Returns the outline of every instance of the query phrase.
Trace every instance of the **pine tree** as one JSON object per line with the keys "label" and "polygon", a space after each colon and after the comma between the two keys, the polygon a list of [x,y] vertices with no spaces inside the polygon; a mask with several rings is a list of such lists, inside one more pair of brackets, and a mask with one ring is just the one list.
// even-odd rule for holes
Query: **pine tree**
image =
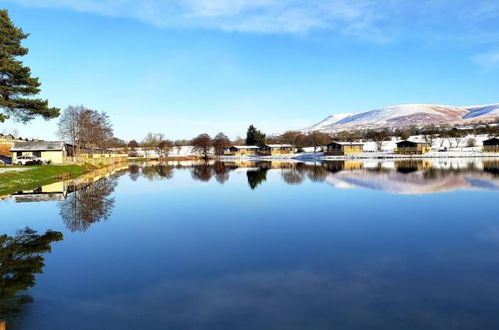
{"label": "pine tree", "polygon": [[266,135],[254,127],[253,125],[250,125],[247,131],[246,144],[247,145],[253,145],[260,146],[260,147],[264,146],[266,142]]}
{"label": "pine tree", "polygon": [[28,49],[21,46],[21,41],[27,38],[28,34],[24,33],[21,29],[14,26],[8,14],[7,10],[0,10],[0,123],[12,117],[26,123],[38,116],[48,119],[54,118],[59,115],[59,108],[48,108],[48,101],[40,99],[34,98],[40,91],[40,83],[37,78],[31,76],[30,68],[25,66],[17,58],[28,54]]}

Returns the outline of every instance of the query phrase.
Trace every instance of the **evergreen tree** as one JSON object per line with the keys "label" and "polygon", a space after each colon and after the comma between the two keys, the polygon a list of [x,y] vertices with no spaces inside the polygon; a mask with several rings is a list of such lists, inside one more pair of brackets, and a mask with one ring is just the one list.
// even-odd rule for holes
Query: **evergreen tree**
{"label": "evergreen tree", "polygon": [[264,146],[266,142],[266,138],[265,134],[258,130],[252,125],[250,125],[247,131],[246,144],[247,145],[253,145],[260,146],[260,147]]}
{"label": "evergreen tree", "polygon": [[40,83],[37,78],[31,76],[30,68],[25,66],[16,58],[28,54],[28,49],[21,46],[21,41],[27,38],[28,34],[24,33],[20,28],[15,27],[9,17],[7,10],[0,10],[0,123],[11,117],[11,116],[25,123],[33,119],[38,115],[46,119],[56,118],[59,114],[59,109],[55,108],[49,108],[47,100],[32,98],[40,92]]}

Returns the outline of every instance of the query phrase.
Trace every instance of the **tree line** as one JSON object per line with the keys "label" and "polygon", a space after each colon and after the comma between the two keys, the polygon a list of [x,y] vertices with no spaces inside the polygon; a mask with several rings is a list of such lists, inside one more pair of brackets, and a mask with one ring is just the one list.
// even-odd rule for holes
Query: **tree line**
{"label": "tree line", "polygon": [[[206,157],[213,151],[217,155],[223,155],[226,150],[232,146],[240,145],[255,146],[261,147],[267,144],[290,144],[300,151],[304,148],[313,148],[314,152],[322,150],[328,144],[334,141],[350,142],[363,141],[375,142],[377,150],[381,150],[383,142],[393,139],[405,140],[413,136],[419,136],[432,146],[438,137],[441,147],[447,141],[449,146],[455,147],[460,146],[467,136],[480,134],[495,135],[499,134],[499,127],[493,123],[488,123],[462,127],[441,126],[431,125],[420,127],[413,127],[389,129],[373,129],[342,131],[330,134],[318,131],[305,133],[301,131],[288,131],[279,135],[268,136],[253,125],[249,126],[246,133],[246,138],[237,138],[232,140],[225,134],[221,132],[212,138],[209,134],[203,133],[190,140],[173,140],[166,139],[163,133],[148,133],[145,138],[138,142],[134,140],[129,141],[124,147],[129,154],[138,156],[137,149],[141,148],[147,157],[153,152],[162,157],[167,157],[174,148],[179,149],[184,146],[192,146],[194,151]],[[468,147],[476,146],[476,139],[468,138],[465,142]]]}

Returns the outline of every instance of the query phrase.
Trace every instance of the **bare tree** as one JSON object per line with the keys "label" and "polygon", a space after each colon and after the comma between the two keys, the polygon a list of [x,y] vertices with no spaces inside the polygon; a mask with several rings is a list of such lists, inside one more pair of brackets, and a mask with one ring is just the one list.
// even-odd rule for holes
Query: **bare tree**
{"label": "bare tree", "polygon": [[476,147],[477,143],[476,139],[472,137],[471,137],[467,139],[466,143],[467,147]]}
{"label": "bare tree", "polygon": [[424,141],[430,145],[431,148],[433,144],[435,139],[435,135],[431,134],[425,134],[423,137]]}
{"label": "bare tree", "polygon": [[383,131],[372,131],[367,133],[366,136],[369,139],[375,142],[376,143],[377,151],[381,151],[382,149],[383,142],[387,140],[389,138],[389,134],[388,133],[386,130],[381,130]]}
{"label": "bare tree", "polygon": [[173,142],[169,140],[161,139],[158,144],[158,152],[161,157],[167,157],[170,152],[170,151],[173,146]]}
{"label": "bare tree", "polygon": [[80,149],[81,117],[81,113],[86,109],[82,106],[73,106],[69,105],[63,112],[60,117],[58,124],[58,129],[57,133],[59,137],[71,143],[75,149],[75,153],[79,154]]}
{"label": "bare tree", "polygon": [[150,152],[155,150],[158,148],[159,142],[157,134],[154,134],[149,132],[143,140],[141,144],[143,149],[145,153],[146,158],[149,158],[150,154]]}
{"label": "bare tree", "polygon": [[212,145],[212,140],[210,136],[208,134],[204,133],[205,134],[201,134],[192,140],[191,142],[196,152],[200,152],[202,153],[204,158],[208,158],[208,154]]}
{"label": "bare tree", "polygon": [[133,157],[136,157],[137,155],[137,148],[139,148],[139,145],[137,141],[135,140],[130,140],[128,144],[129,151],[129,155]]}
{"label": "bare tree", "polygon": [[83,106],[68,106],[63,112],[58,124],[58,136],[70,143],[71,142],[75,149],[76,153],[80,153],[81,149],[86,148],[101,148],[101,150],[110,147],[113,143],[113,130],[111,122],[108,115],[104,112],[100,112],[88,109]]}
{"label": "bare tree", "polygon": [[314,151],[315,153],[318,147],[323,147],[327,144],[331,142],[332,142],[332,140],[330,136],[324,133],[317,131],[316,131],[309,133],[307,136],[307,140],[310,146],[314,147]]}
{"label": "bare tree", "polygon": [[215,137],[212,142],[215,152],[216,155],[223,155],[224,153],[232,144],[230,140],[224,133],[220,132]]}

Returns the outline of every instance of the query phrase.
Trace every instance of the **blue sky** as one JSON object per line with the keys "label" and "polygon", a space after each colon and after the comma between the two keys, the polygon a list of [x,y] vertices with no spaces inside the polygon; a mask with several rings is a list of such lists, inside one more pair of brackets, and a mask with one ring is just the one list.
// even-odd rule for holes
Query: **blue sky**
{"label": "blue sky", "polygon": [[[355,0],[180,0],[176,1],[144,0],[0,0],[0,8],[7,8],[15,24],[31,34],[24,44],[31,51],[23,60],[42,81],[42,97],[48,98],[52,106],[63,108],[71,104],[105,111],[111,116],[117,137],[140,140],[148,132],[161,132],[171,139],[191,138],[203,131],[213,135],[222,130],[233,138],[244,135],[248,125],[253,124],[268,133],[300,128],[317,122],[334,113],[364,111],[388,105],[407,103],[428,103],[462,105],[499,103],[499,1],[481,0]],[[0,132],[17,126],[22,136],[55,139],[56,121],[36,120],[27,125],[11,122],[0,124]]]}

